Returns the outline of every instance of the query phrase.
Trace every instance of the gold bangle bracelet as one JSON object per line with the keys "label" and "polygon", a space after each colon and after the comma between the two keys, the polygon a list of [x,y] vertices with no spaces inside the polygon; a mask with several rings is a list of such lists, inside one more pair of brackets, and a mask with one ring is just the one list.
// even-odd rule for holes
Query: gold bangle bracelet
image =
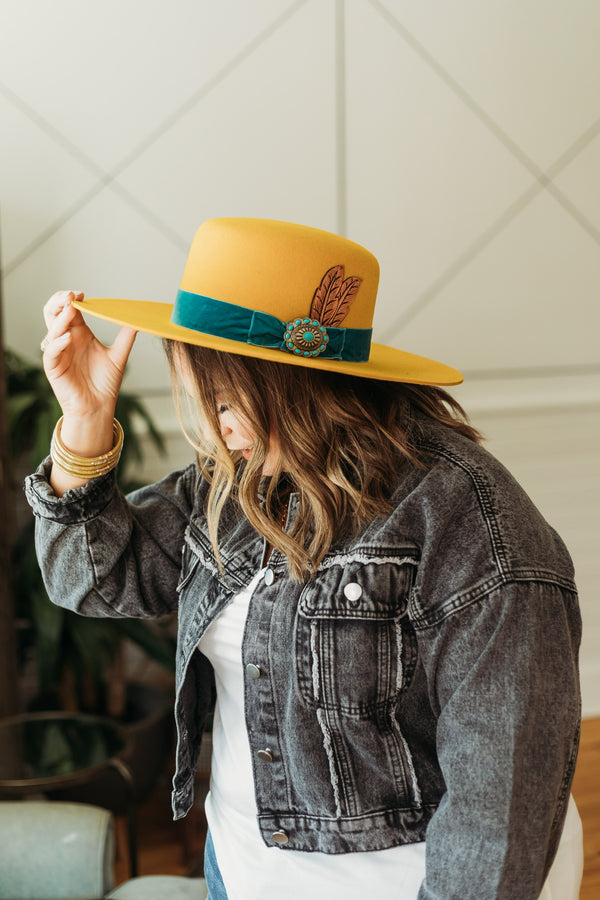
{"label": "gold bangle bracelet", "polygon": [[117,420],[113,418],[113,448],[106,453],[90,458],[74,454],[62,443],[61,432],[64,417],[61,417],[55,427],[52,437],[50,450],[53,463],[64,472],[77,478],[88,480],[106,474],[118,465],[123,445],[124,436],[122,427]]}

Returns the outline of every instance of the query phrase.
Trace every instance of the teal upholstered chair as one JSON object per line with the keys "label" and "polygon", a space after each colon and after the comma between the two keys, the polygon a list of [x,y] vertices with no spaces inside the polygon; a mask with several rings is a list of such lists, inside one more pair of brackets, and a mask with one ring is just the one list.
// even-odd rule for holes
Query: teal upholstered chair
{"label": "teal upholstered chair", "polygon": [[169,876],[147,876],[132,879],[115,889],[113,878],[114,846],[114,827],[112,814],[106,810],[85,804],[47,801],[0,801],[0,900],[100,900],[105,897],[115,900],[204,900],[207,892],[204,879]]}

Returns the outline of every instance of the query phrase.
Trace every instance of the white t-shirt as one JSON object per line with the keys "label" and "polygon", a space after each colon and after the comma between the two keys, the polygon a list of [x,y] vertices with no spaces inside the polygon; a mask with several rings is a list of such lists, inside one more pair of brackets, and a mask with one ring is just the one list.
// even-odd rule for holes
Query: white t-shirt
{"label": "white t-shirt", "polygon": [[256,583],[263,574],[261,569],[246,589],[239,593],[207,630],[199,644],[200,650],[210,659],[215,671],[217,698],[213,728],[213,748],[210,791],[206,801],[206,814],[215,849],[216,856],[229,900],[263,900],[278,891],[288,900],[364,900],[367,896],[385,900],[415,900],[424,875],[425,861],[425,843],[420,843],[376,851],[333,855],[316,852],[286,851],[265,845],[258,827],[250,748],[245,724],[243,667],[241,646],[250,599]]}
{"label": "white t-shirt", "polygon": [[[199,643],[199,647],[212,663],[215,671],[217,698],[214,720],[210,791],[206,800],[206,814],[219,866],[229,900],[263,900],[279,891],[288,900],[362,900],[374,896],[379,900],[415,900],[425,873],[425,842],[403,845],[384,850],[333,855],[318,852],[286,851],[265,845],[258,827],[251,757],[245,722],[242,641],[251,595],[263,573],[262,569],[212,623]],[[539,900],[577,900],[583,862],[581,823],[572,798],[559,850]]]}

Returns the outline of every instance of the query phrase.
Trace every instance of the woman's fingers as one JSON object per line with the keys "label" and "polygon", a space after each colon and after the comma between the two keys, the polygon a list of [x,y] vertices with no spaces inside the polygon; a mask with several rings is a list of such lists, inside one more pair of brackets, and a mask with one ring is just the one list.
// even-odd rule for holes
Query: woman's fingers
{"label": "woman's fingers", "polygon": [[66,307],[70,306],[73,300],[83,298],[83,294],[79,292],[69,291],[59,291],[51,296],[44,307],[43,313],[47,329],[50,330],[57,318],[64,312]]}
{"label": "woman's fingers", "polygon": [[120,329],[112,346],[106,346],[96,338],[79,311],[73,305],[73,301],[84,295],[68,291],[55,293],[44,306],[44,315],[48,330],[41,345],[45,372],[64,411],[68,407],[71,412],[96,412],[108,403],[114,404],[120,388],[126,364],[133,346],[137,332],[127,327]]}
{"label": "woman's fingers", "polygon": [[48,349],[55,344],[55,350],[62,349],[68,341],[62,341],[57,346],[56,341],[63,338],[69,331],[79,313],[72,305],[72,300],[84,295],[71,292],[59,292],[51,297],[44,308],[44,316],[48,331],[41,344],[42,353],[47,353]]}
{"label": "woman's fingers", "polygon": [[123,372],[137,335],[137,331],[127,327],[123,327],[119,332],[109,351],[110,357],[119,370]]}
{"label": "woman's fingers", "polygon": [[52,339],[48,334],[41,344],[41,348],[44,355],[45,366],[50,370],[54,368],[63,351],[71,341],[71,333],[68,331]]}
{"label": "woman's fingers", "polygon": [[[51,350],[56,356],[69,342],[70,327],[81,324],[85,324],[80,311],[73,306],[73,301],[82,299],[84,295],[78,292],[68,291],[61,291],[56,293],[49,299],[44,308],[44,317],[48,331],[41,344],[42,351],[46,354]],[[124,327],[119,332],[112,346],[108,349],[108,354],[112,361],[120,370],[124,369],[134,343],[137,332],[133,329]],[[93,337],[91,330],[89,334]]]}

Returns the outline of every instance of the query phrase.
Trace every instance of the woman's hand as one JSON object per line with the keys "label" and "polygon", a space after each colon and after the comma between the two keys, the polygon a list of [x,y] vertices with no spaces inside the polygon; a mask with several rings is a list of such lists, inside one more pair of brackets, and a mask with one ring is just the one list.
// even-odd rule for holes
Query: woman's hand
{"label": "woman's hand", "polygon": [[48,332],[44,342],[43,364],[48,379],[66,417],[81,418],[106,411],[112,416],[126,365],[136,334],[132,329],[122,328],[112,347],[105,347],[95,336],[86,323],[81,312],[72,305],[72,300],[81,300],[84,294],[62,291],[53,295],[44,308],[44,316]]}
{"label": "woman's hand", "polygon": [[[111,347],[104,346],[95,336],[86,323],[81,312],[72,305],[73,300],[81,300],[84,295],[64,290],[53,295],[44,307],[44,317],[48,331],[43,343],[44,351],[43,362],[46,375],[63,411],[64,418],[61,431],[62,441],[72,453],[86,457],[93,457],[106,452],[112,448],[114,411],[126,364],[137,333],[133,329],[122,328]],[[84,483],[54,466],[52,471],[51,482],[59,496],[66,490]]]}

